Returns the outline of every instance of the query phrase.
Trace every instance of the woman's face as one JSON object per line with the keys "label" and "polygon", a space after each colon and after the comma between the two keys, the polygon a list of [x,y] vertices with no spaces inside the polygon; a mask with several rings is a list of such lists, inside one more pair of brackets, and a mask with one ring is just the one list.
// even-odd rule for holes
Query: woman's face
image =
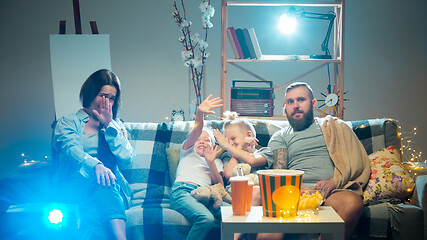
{"label": "woman's face", "polygon": [[108,99],[112,106],[114,105],[117,92],[117,90],[114,86],[108,85],[104,85],[98,94],[92,102],[89,109],[90,111],[95,110],[99,111],[100,103],[101,100],[104,96],[107,100]]}

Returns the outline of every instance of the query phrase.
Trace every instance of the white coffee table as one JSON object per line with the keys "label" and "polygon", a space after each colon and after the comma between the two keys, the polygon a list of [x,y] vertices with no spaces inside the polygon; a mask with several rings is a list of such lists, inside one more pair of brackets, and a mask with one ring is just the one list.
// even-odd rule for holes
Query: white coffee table
{"label": "white coffee table", "polygon": [[318,214],[312,214],[305,217],[299,217],[287,219],[272,218],[263,216],[262,206],[252,206],[251,212],[248,213],[244,216],[233,216],[231,206],[222,206],[221,209],[222,220],[221,227],[221,240],[232,240],[234,237],[234,233],[322,233],[322,240],[326,238],[340,239],[344,239],[344,222],[336,212],[330,207],[322,206],[319,210]]}

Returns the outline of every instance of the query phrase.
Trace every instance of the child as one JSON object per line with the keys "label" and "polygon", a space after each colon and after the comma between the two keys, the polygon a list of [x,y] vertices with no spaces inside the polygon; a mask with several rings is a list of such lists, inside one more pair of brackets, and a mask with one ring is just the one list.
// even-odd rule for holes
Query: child
{"label": "child", "polygon": [[[256,146],[258,141],[254,127],[246,118],[238,118],[237,113],[228,111],[224,113],[225,121],[223,128],[224,135],[218,130],[214,130],[215,137],[218,143],[221,147],[229,152],[232,156],[228,163],[224,166],[224,175],[228,180],[232,175],[232,170],[239,162],[248,163],[251,167],[251,172],[254,173],[258,170],[265,167],[267,162],[265,157],[257,153]],[[261,205],[261,197],[259,188],[254,187],[252,205]]]}
{"label": "child", "polygon": [[170,196],[171,207],[183,215],[193,224],[187,236],[187,240],[194,239],[204,239],[211,229],[215,224],[215,216],[220,216],[220,210],[214,211],[212,207],[211,211],[204,205],[191,196],[191,191],[201,186],[209,186],[218,183],[224,183],[219,172],[223,167],[222,163],[219,159],[215,159],[219,151],[214,145],[215,140],[212,132],[203,128],[203,120],[204,114],[215,114],[211,109],[221,107],[222,105],[222,100],[218,98],[211,99],[211,94],[199,106],[196,115],[194,128],[182,146],[179,164],[178,164],[175,183],[172,186]]}

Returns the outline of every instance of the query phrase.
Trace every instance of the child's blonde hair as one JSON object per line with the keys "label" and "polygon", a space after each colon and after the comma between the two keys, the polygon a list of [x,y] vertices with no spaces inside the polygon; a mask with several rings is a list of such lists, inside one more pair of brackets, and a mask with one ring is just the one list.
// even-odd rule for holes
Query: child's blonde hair
{"label": "child's blonde hair", "polygon": [[216,142],[216,141],[213,131],[213,129],[209,126],[204,126],[202,130],[202,132],[206,132],[208,134],[209,138],[211,141],[214,146]]}
{"label": "child's blonde hair", "polygon": [[254,138],[255,136],[256,138],[256,133],[255,129],[253,125],[247,118],[239,117],[237,112],[236,112],[227,111],[223,113],[224,119],[223,132],[224,132],[226,128],[232,125],[236,125],[240,127],[243,130],[247,130],[252,132]]}

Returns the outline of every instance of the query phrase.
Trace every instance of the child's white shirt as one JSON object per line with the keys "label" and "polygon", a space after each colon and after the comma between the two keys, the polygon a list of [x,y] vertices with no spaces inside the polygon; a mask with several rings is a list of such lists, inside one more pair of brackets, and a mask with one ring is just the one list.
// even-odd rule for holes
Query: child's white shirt
{"label": "child's white shirt", "polygon": [[[181,147],[180,160],[177,169],[176,174],[176,178],[175,182],[190,182],[195,183],[201,186],[208,186],[212,185],[212,181],[210,175],[210,170],[209,166],[204,158],[198,155],[195,150],[194,145],[187,150],[183,150]],[[215,164],[217,168],[218,172],[223,171],[223,162],[219,159],[215,159]]]}

